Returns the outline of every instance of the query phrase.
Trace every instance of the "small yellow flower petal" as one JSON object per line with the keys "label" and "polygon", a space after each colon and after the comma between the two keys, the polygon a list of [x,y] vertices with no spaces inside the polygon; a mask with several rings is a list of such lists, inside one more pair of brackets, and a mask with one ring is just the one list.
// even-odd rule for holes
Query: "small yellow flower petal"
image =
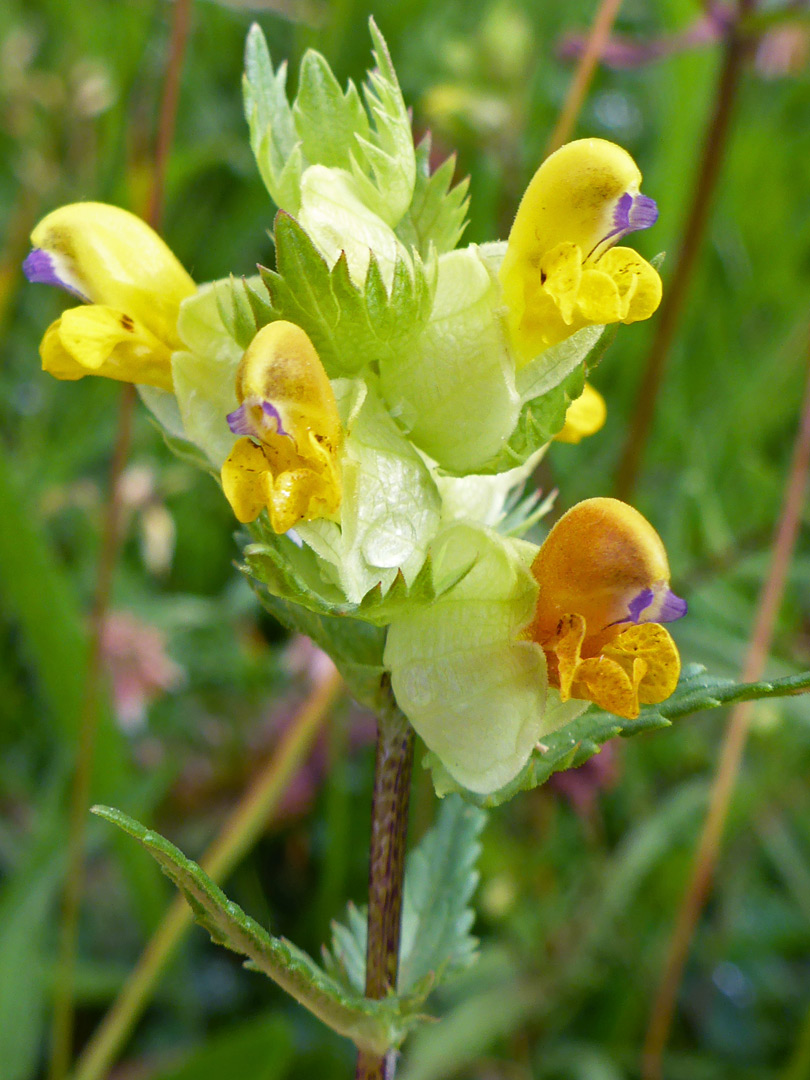
{"label": "small yellow flower petal", "polygon": [[549,664],[549,674],[552,685],[557,685],[563,703],[573,697],[588,700],[617,715],[630,719],[638,717],[641,704],[656,704],[666,699],[675,690],[680,672],[680,658],[675,644],[665,627],[650,623],[628,628],[597,655],[583,658],[581,653],[586,634],[586,623],[580,614],[569,614],[560,619],[555,637],[545,645]]}
{"label": "small yellow flower petal", "polygon": [[34,271],[31,279],[60,284],[91,302],[122,311],[140,322],[160,340],[173,348],[181,347],[175,331],[180,302],[195,292],[195,284],[163,240],[141,219],[118,207],[92,202],[80,202],[61,207],[45,217],[34,230],[30,239],[35,250],[26,262]]}
{"label": "small yellow flower petal", "polygon": [[556,246],[544,256],[540,264],[540,280],[545,291],[555,302],[565,323],[570,325],[573,321],[582,274],[582,263],[583,259],[581,250],[575,243],[563,243]]}
{"label": "small yellow flower petal", "polygon": [[171,351],[144,326],[124,313],[98,304],[67,310],[45,333],[40,348],[43,369],[59,379],[74,380],[89,374],[101,375],[118,380],[151,385],[171,391]]}
{"label": "small yellow flower petal", "polygon": [[606,324],[621,321],[627,310],[627,304],[623,302],[616,284],[612,278],[600,269],[588,268],[583,272],[580,292],[577,300],[580,313],[585,323]]}
{"label": "small yellow flower petal", "polygon": [[645,671],[637,684],[638,698],[642,704],[657,704],[669,697],[677,686],[681,668],[680,657],[676,645],[666,628],[656,623],[646,623],[627,628],[613,641],[602,650],[603,656],[613,659],[627,671],[630,664],[643,660]]}
{"label": "small yellow flower petal", "polygon": [[249,438],[239,439],[222,468],[222,486],[238,520],[245,522],[252,521],[266,507],[274,531],[283,534],[299,522],[337,515],[343,497],[338,453],[343,439],[334,393],[313,344],[301,328],[282,320],[264,327],[252,341],[241,361],[237,375],[237,396],[241,406],[227,417],[233,431],[258,440],[258,446]]}
{"label": "small yellow flower petal", "polygon": [[602,428],[605,422],[607,413],[605,401],[601,394],[590,384],[586,382],[582,394],[572,402],[566,413],[564,428],[554,437],[557,441],[574,444],[578,443],[584,438],[594,434]]}
{"label": "small yellow flower petal", "polygon": [[662,282],[657,270],[653,267],[634,250],[624,247],[614,247],[601,256],[595,265],[603,272],[609,275],[616,285],[620,295],[627,303],[621,319],[626,323],[631,323],[649,318],[659,306],[662,296]]}
{"label": "small yellow flower petal", "polygon": [[269,474],[267,460],[261,448],[247,438],[240,438],[235,444],[221,471],[223,490],[238,520],[244,524],[253,521],[268,504],[268,475],[272,484],[272,474]]}

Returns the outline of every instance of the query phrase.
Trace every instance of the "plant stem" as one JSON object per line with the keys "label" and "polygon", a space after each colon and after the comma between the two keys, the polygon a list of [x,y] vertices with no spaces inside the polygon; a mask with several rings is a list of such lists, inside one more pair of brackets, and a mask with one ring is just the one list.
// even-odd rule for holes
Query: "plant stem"
{"label": "plant stem", "polygon": [[594,75],[596,67],[614,24],[621,4],[621,0],[601,0],[595,16],[593,24],[555,127],[549,139],[546,150],[546,157],[570,140]]}
{"label": "plant stem", "polygon": [[[369,895],[365,993],[368,998],[379,999],[396,990],[397,983],[408,813],[414,746],[413,729],[393,700],[389,690],[388,705],[379,713],[376,749],[369,864]],[[355,1080],[393,1080],[396,1052],[392,1050],[382,1057],[360,1051]]]}
{"label": "plant stem", "polygon": [[[286,729],[278,745],[201,860],[202,867],[215,883],[220,883],[254,844],[272,816],[290,781],[308,753],[317,734],[343,686],[341,677],[333,669],[315,685]],[[114,1063],[129,1034],[149,1001],[163,971],[193,919],[191,909],[183,898],[178,896],[171,905],[116,999],[82,1054],[73,1073],[73,1080],[102,1080]]]}
{"label": "plant stem", "polygon": [[688,292],[697,257],[701,249],[709,218],[713,198],[725,156],[747,48],[747,41],[736,25],[751,5],[743,0],[738,7],[737,18],[729,27],[725,40],[723,62],[712,111],[704,135],[702,156],[693,188],[690,206],[683,232],[683,239],[671,281],[665,290],[643,376],[632,412],[628,433],[617,472],[616,496],[626,502],[632,499],[650,433],[667,360]]}
{"label": "plant stem", "polygon": [[[67,868],[60,923],[53,1019],[48,1074],[49,1080],[61,1080],[66,1075],[72,1054],[74,1019],[74,983],[78,944],[78,923],[84,875],[84,852],[87,814],[90,798],[94,755],[102,691],[102,639],[121,539],[122,514],[120,481],[129,453],[136,392],[133,385],[125,384],[120,394],[116,440],[109,472],[108,497],[104,518],[95,593],[91,615],[86,674],[80,720],[76,767],[70,795],[67,849]],[[188,34],[191,0],[175,0],[169,56],[162,100],[148,220],[154,227],[158,224],[163,198],[165,168],[174,127],[179,89],[179,80]]]}
{"label": "plant stem", "polygon": [[[738,703],[731,711],[719,757],[706,816],[694,859],[690,878],[678,911],[663,971],[653,1005],[643,1052],[642,1077],[646,1080],[658,1080],[662,1075],[662,1058],[674,1015],[678,991],[694,930],[707,898],[719,853],[731,799],[745,748],[753,702]],[[743,681],[754,681],[760,677],[767,661],[798,533],[810,465],[810,367],[809,363],[806,390],[779,522],[776,530],[768,576],[763,585],[742,675]]]}

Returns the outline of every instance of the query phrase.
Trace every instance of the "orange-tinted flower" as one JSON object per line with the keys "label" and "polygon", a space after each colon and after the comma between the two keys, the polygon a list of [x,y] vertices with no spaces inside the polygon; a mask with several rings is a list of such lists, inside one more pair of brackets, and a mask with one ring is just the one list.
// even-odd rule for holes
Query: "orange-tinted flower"
{"label": "orange-tinted flower", "polygon": [[641,704],[661,703],[674,691],[680,671],[680,660],[676,645],[662,624],[684,616],[687,604],[669,589],[669,567],[663,542],[647,520],[633,508],[614,499],[596,498],[577,504],[555,525],[535,559],[531,569],[540,589],[534,618],[524,634],[542,646],[548,662],[550,684],[558,688],[563,702],[573,697],[590,700],[609,711],[626,718],[636,718]]}

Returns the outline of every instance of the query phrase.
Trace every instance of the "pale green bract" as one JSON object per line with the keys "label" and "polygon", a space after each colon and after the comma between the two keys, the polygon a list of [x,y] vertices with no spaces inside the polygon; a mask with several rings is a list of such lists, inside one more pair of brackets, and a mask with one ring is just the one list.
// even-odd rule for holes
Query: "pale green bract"
{"label": "pale green bract", "polygon": [[499,789],[518,773],[543,732],[547,689],[546,662],[542,649],[533,642],[519,640],[520,631],[532,615],[538,590],[528,567],[536,549],[472,525],[456,524],[444,532],[433,546],[434,574],[452,573],[455,564],[473,564],[457,585],[425,608],[395,618],[389,628],[384,660],[392,675],[392,688],[398,702],[426,744],[457,783],[477,794]]}
{"label": "pale green bract", "polygon": [[334,390],[343,434],[340,456],[342,498],[338,517],[303,521],[286,537],[274,536],[262,517],[249,526],[243,566],[266,605],[290,626],[309,633],[332,653],[358,698],[373,703],[387,668],[399,704],[428,744],[438,789],[464,788],[480,797],[505,787],[521,772],[541,735],[570,717],[548,689],[543,650],[520,636],[533,611],[537,592],[529,568],[537,548],[517,539],[551,506],[534,495],[519,503],[518,493],[564,418],[599,347],[603,328],[588,328],[522,367],[518,373],[505,330],[498,272],[505,248],[502,243],[456,247],[466,224],[467,182],[452,187],[452,159],[431,173],[429,138],[414,147],[410,120],[385,42],[372,20],[374,67],[363,86],[341,88],[323,57],[309,50],[302,60],[296,97],[288,101],[285,64],[274,68],[264,37],[255,25],[248,35],[244,84],[245,113],[260,174],[278,210],[274,228],[276,264],[253,277],[208,283],[183,302],[177,329],[184,346],[171,359],[175,397],[149,388],[142,393],[173,449],[217,475],[236,441],[226,418],[238,406],[234,381],[242,355],[259,330],[278,319],[293,322],[310,337]]}

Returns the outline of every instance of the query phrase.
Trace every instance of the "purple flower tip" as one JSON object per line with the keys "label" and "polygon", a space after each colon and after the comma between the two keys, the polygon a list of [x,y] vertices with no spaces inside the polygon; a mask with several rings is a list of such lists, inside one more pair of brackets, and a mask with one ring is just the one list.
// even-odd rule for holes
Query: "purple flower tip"
{"label": "purple flower tip", "polygon": [[688,606],[686,601],[672,592],[668,585],[661,583],[656,586],[640,590],[630,601],[627,607],[627,615],[612,625],[617,625],[626,623],[635,625],[648,622],[662,623],[675,621],[687,613]]}
{"label": "purple flower tip", "polygon": [[613,229],[609,235],[619,238],[630,232],[637,231],[650,227],[655,223],[658,217],[658,209],[655,200],[650,197],[639,194],[635,196],[626,191],[619,199],[614,209],[613,218]]}
{"label": "purple flower tip", "polygon": [[658,210],[657,203],[651,197],[639,194],[632,199],[632,204],[628,212],[629,231],[635,231],[648,228],[655,224],[658,218]]}
{"label": "purple flower tip", "polygon": [[284,429],[281,416],[279,412],[270,402],[266,400],[262,402],[262,409],[266,418],[275,421],[275,429],[279,435],[289,435]]}
{"label": "purple flower tip", "polygon": [[686,615],[688,609],[688,605],[686,600],[677,596],[669,589],[667,589],[660,606],[657,619],[661,623],[674,621]]}
{"label": "purple flower tip", "polygon": [[249,435],[253,434],[253,426],[248,415],[246,405],[243,404],[226,416],[229,427],[233,434],[238,435]]}
{"label": "purple flower tip", "polygon": [[28,281],[32,283],[41,283],[57,286],[77,296],[88,303],[88,298],[74,285],[59,277],[54,258],[44,249],[34,248],[24,261],[22,269]]}
{"label": "purple flower tip", "polygon": [[245,402],[235,410],[228,414],[226,418],[231,431],[237,435],[250,436],[261,439],[263,435],[270,431],[274,431],[282,435],[289,434],[284,430],[280,413],[269,401],[262,401],[261,406],[264,419],[264,423],[257,423],[253,418],[251,411],[257,404],[256,399]]}
{"label": "purple flower tip", "polygon": [[628,606],[628,615],[625,621],[633,623],[637,623],[641,620],[641,616],[645,609],[648,608],[653,601],[655,595],[653,589],[649,588],[641,591],[633,598]]}

